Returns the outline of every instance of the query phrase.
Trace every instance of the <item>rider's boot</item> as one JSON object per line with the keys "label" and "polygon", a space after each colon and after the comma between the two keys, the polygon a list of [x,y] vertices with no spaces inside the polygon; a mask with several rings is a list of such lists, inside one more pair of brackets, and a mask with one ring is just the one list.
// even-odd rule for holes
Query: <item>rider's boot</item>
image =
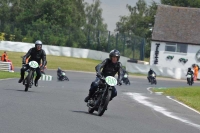
{"label": "rider's boot", "polygon": [[23,82],[24,80],[24,74],[26,73],[21,72],[21,76],[18,82],[19,83]]}
{"label": "rider's boot", "polygon": [[23,77],[20,77],[19,81],[18,82],[18,83],[22,83],[24,79]]}
{"label": "rider's boot", "polygon": [[89,94],[88,96],[83,100],[87,103],[90,98]]}
{"label": "rider's boot", "polygon": [[89,90],[89,93],[87,97],[86,97],[84,101],[87,103],[88,101],[92,96],[91,92]]}
{"label": "rider's boot", "polygon": [[38,87],[38,81],[40,77],[36,76],[35,81],[34,82],[36,87]]}
{"label": "rider's boot", "polygon": [[34,83],[37,88],[38,86],[38,80],[35,79]]}

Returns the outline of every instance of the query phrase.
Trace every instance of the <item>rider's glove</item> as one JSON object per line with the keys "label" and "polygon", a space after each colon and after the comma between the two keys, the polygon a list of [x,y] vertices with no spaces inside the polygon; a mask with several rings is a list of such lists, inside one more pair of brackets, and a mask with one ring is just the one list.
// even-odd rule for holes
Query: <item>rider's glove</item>
{"label": "rider's glove", "polygon": [[102,78],[104,77],[99,73],[97,73],[97,77],[101,79]]}
{"label": "rider's glove", "polygon": [[44,70],[44,66],[41,66],[40,69],[43,70]]}
{"label": "rider's glove", "polygon": [[121,80],[118,80],[118,85],[121,86],[122,85]]}

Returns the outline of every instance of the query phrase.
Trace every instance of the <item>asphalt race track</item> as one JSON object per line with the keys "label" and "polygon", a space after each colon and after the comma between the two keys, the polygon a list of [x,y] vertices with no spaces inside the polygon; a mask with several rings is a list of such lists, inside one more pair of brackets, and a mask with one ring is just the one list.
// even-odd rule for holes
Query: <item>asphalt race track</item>
{"label": "asphalt race track", "polygon": [[[89,86],[96,76],[91,73],[67,72],[70,81],[62,82],[58,82],[56,78],[56,71],[51,70],[46,72],[54,77],[53,81],[49,82],[45,81],[39,81],[39,87],[32,87],[28,92],[24,92],[24,86],[17,83],[18,79],[2,80],[0,82],[0,133],[200,133],[200,114],[197,113],[169,99],[162,95],[151,94],[147,89],[148,87],[152,87],[145,78],[130,78],[131,86],[117,86],[118,96],[111,101],[107,110],[102,117],[96,116],[95,112],[93,115],[87,113],[87,107],[83,100],[88,93]],[[187,86],[186,81],[166,80],[158,80],[158,85],[155,87],[166,87]],[[194,86],[199,86],[199,83],[195,83]]]}

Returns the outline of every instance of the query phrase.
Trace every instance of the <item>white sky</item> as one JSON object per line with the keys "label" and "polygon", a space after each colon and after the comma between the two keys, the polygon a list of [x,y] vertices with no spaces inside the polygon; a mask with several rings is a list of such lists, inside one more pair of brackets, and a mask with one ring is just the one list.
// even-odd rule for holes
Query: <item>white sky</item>
{"label": "white sky", "polygon": [[[129,13],[127,8],[126,7],[127,3],[128,4],[132,6],[135,6],[135,3],[139,0],[101,0],[101,8],[103,9],[103,13],[102,15],[104,19],[104,22],[107,23],[108,27],[109,32],[110,31],[114,31],[114,30],[116,27],[116,22],[120,21],[119,20],[119,16],[121,16],[128,15]],[[153,0],[147,0],[145,1],[150,5]],[[85,2],[92,3],[93,0],[84,0]],[[155,0],[153,1],[160,3],[160,0]]]}

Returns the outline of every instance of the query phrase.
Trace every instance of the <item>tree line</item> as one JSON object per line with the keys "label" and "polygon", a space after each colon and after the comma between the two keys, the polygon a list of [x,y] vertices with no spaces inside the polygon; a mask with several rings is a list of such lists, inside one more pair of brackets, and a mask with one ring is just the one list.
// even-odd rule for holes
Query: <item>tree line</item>
{"label": "tree line", "polygon": [[[119,21],[116,23],[116,27],[115,32],[118,32],[118,34],[113,34],[107,30],[107,25],[104,21],[102,15],[103,10],[101,7],[101,0],[95,0],[90,4],[83,1],[85,0],[0,0],[0,26],[1,38],[5,40],[12,41],[28,42],[33,43],[35,40],[40,39],[46,44],[51,45],[75,47],[109,51],[110,49],[118,47],[125,53],[132,54],[131,51],[133,52],[134,48],[132,45],[137,45],[135,48],[138,47],[138,51],[140,50],[139,45],[144,42],[141,38],[145,38],[145,57],[149,57],[150,51],[150,43],[152,31],[151,29],[153,26],[157,8],[157,3],[153,1],[149,6],[144,0],[138,0],[135,6],[129,5],[125,7],[129,12],[129,16],[121,16]],[[200,7],[200,0],[161,0],[161,3],[166,5],[190,7]],[[139,39],[138,43],[132,43]],[[131,57],[130,54],[126,56]]]}

